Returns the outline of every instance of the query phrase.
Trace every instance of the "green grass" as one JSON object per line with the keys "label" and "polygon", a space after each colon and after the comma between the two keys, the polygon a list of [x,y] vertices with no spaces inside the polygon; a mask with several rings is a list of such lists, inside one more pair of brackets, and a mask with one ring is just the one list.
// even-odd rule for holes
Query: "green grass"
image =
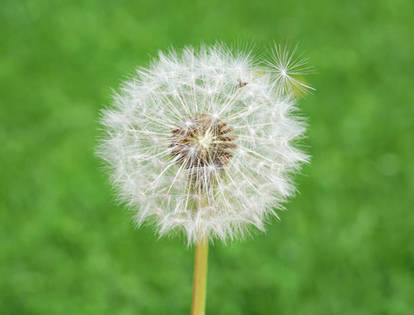
{"label": "green grass", "polygon": [[280,214],[281,220],[268,225],[268,232],[227,246],[217,243],[210,250],[207,314],[307,314],[321,315],[410,314],[414,308],[414,248],[412,244],[414,227],[414,183],[413,148],[414,124],[413,59],[414,51],[412,14],[414,7],[411,1],[217,1],[46,1],[4,0],[0,9],[0,314],[118,314],[187,314],[190,308],[193,252],[181,239],[156,239],[151,228],[135,230],[128,211],[114,202],[114,195],[94,151],[98,134],[99,109],[111,101],[111,92],[138,65],[145,65],[157,50],[219,40],[229,43],[253,42],[259,50],[275,41],[299,43],[318,73],[309,78],[317,91],[299,103],[310,124],[306,144],[313,160],[296,179],[300,193],[288,205],[289,211]]}

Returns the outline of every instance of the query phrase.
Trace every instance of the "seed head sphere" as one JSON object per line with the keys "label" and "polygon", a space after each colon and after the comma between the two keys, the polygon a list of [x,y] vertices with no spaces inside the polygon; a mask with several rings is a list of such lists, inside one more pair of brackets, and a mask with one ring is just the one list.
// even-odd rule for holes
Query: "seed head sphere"
{"label": "seed head sphere", "polygon": [[197,48],[188,47],[179,52],[160,53],[147,69],[139,68],[135,76],[125,82],[114,98],[113,107],[104,110],[101,121],[105,132],[98,151],[109,167],[112,181],[118,192],[120,200],[136,212],[135,219],[138,225],[148,221],[154,223],[160,235],[174,231],[183,231],[189,243],[196,243],[207,238],[225,241],[243,236],[251,225],[263,231],[265,218],[274,214],[295,190],[289,175],[297,171],[302,163],[307,161],[307,155],[292,145],[305,131],[303,120],[296,116],[296,95],[310,87],[296,77],[303,63],[293,58],[287,50],[276,47],[270,62],[257,63],[250,52],[233,52],[222,45]]}

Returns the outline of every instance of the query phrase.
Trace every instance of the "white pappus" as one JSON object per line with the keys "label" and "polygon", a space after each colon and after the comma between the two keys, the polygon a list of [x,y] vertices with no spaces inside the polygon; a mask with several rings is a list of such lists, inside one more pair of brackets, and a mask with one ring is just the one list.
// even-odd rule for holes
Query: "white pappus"
{"label": "white pappus", "polygon": [[274,56],[277,60],[261,65],[255,61],[250,52],[234,52],[222,45],[217,44],[210,47],[202,46],[197,49],[188,46],[180,52],[170,51],[165,54],[160,52],[147,69],[139,68],[135,76],[123,83],[120,93],[114,96],[114,105],[110,108],[103,110],[101,122],[105,133],[99,145],[98,153],[107,163],[110,170],[111,180],[117,189],[121,201],[136,211],[135,219],[138,225],[151,220],[157,227],[161,236],[175,229],[184,231],[189,243],[196,243],[206,238],[227,240],[242,236],[250,225],[264,230],[264,219],[269,215],[276,215],[275,209],[283,208],[282,203],[295,191],[289,175],[300,168],[301,163],[307,161],[307,155],[294,147],[292,142],[302,136],[305,130],[303,120],[295,116],[296,106],[294,91],[295,81],[300,90],[309,87],[300,80],[287,78],[292,57],[276,48]]}

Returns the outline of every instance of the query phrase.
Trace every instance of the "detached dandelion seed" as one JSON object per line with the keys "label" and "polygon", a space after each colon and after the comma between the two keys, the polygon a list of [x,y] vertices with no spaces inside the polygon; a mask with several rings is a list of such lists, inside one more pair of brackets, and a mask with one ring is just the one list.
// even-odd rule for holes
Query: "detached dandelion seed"
{"label": "detached dandelion seed", "polygon": [[251,225],[264,231],[264,218],[274,215],[295,189],[288,175],[299,169],[301,164],[307,161],[307,155],[293,146],[292,141],[302,136],[305,130],[302,120],[295,117],[296,104],[294,91],[309,89],[308,85],[294,78],[303,64],[293,61],[291,55],[277,47],[274,51],[273,60],[261,66],[254,61],[250,52],[233,53],[221,44],[197,49],[189,47],[180,52],[160,53],[147,69],[139,68],[135,77],[124,83],[119,94],[115,95],[113,108],[104,110],[102,120],[106,134],[99,147],[99,154],[109,165],[112,183],[117,187],[120,200],[136,211],[135,219],[138,225],[148,221],[153,222],[161,236],[174,231],[183,231],[189,244],[196,244],[196,258],[192,314],[204,314],[207,248],[208,239],[232,240],[243,236]]}
{"label": "detached dandelion seed", "polygon": [[297,46],[290,50],[286,47],[275,45],[272,54],[271,61],[266,60],[265,62],[268,67],[268,71],[273,74],[275,88],[278,89],[280,94],[284,95],[288,94],[293,97],[302,95],[311,90],[315,90],[301,77],[313,70],[307,64],[307,59],[303,58],[300,56],[296,56]]}

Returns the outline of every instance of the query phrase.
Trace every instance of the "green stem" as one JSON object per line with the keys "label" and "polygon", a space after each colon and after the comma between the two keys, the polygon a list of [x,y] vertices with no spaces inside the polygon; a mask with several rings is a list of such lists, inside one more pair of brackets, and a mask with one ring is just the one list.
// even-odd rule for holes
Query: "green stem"
{"label": "green stem", "polygon": [[193,289],[191,315],[204,315],[205,313],[206,288],[207,276],[208,247],[208,240],[204,240],[196,245],[195,254],[194,268]]}

